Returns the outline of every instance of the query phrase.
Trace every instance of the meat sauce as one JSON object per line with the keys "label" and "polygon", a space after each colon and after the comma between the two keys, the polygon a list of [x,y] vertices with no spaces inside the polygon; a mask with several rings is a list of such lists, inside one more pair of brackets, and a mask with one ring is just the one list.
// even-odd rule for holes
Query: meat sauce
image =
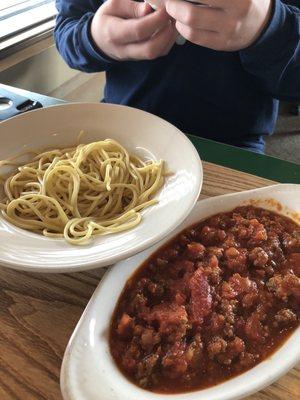
{"label": "meat sauce", "polygon": [[183,231],[149,258],[127,282],[117,304],[110,327],[110,351],[118,367],[130,381],[148,390],[161,393],[177,393],[206,388],[235,376],[251,368],[272,354],[299,325],[300,313],[300,227],[290,219],[260,208],[245,206],[226,213],[218,214]]}

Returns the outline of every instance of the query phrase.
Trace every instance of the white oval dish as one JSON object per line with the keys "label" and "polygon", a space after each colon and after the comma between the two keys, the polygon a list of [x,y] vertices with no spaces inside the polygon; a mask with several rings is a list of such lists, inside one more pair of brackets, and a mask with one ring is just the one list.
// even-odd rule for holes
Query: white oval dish
{"label": "white oval dish", "polygon": [[[169,399],[192,400],[236,400],[255,392],[270,384],[284,374],[300,360],[300,328],[270,357],[250,370],[226,382],[204,390],[175,395],[156,394],[139,388],[127,380],[117,368],[110,354],[108,343],[108,330],[113,311],[126,281],[148,256],[164,243],[184,228],[207,217],[219,212],[228,211],[240,205],[249,203],[249,200],[259,201],[271,198],[283,205],[282,213],[288,215],[289,210],[296,211],[300,217],[300,185],[277,185],[264,188],[211,198],[198,202],[186,221],[180,226],[167,238],[158,244],[147,250],[115,265],[105,276],[100,283],[82,316],[70,340],[64,356],[61,372],[61,388],[64,400],[165,400]],[[275,202],[261,203],[271,209],[277,206]]]}
{"label": "white oval dish", "polygon": [[115,105],[91,103],[78,103],[55,106],[30,112],[10,119],[0,124],[0,132],[2,143],[0,150],[0,160],[4,159],[30,148],[39,150],[48,147],[64,147],[75,145],[79,133],[82,129],[87,133],[80,141],[85,143],[110,138],[117,140],[130,152],[145,158],[149,157],[166,161],[168,170],[172,172],[157,196],[159,203],[144,210],[142,222],[132,230],[104,236],[95,236],[88,245],[80,246],[70,245],[62,239],[51,239],[15,227],[0,216],[0,264],[14,268],[37,272],[69,272],[109,265],[145,249],[163,238],[188,216],[198,198],[202,186],[203,176],[201,160],[194,146],[182,132],[167,122],[149,113],[133,108]]}

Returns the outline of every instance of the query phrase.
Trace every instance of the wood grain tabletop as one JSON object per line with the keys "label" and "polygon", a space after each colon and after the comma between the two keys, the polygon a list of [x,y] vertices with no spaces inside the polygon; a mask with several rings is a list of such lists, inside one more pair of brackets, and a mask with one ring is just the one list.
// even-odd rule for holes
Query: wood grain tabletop
{"label": "wood grain tabletop", "polygon": [[[100,269],[84,272],[68,274],[49,274],[27,273],[0,267],[0,400],[62,400],[59,385],[59,377],[62,358],[69,339],[81,315],[105,270]],[[274,182],[208,163],[204,163],[204,183],[201,198],[213,196],[270,185]],[[285,376],[272,385],[258,393],[246,398],[246,400],[300,400],[300,364]]]}

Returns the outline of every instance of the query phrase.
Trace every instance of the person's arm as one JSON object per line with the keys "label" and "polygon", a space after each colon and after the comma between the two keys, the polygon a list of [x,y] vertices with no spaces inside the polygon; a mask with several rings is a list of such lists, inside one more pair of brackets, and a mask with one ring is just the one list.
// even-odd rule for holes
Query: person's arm
{"label": "person's arm", "polygon": [[139,3],[131,0],[109,0],[102,4],[96,0],[56,0],[58,13],[54,35],[58,50],[68,65],[72,68],[87,72],[96,72],[106,70],[115,63],[126,60],[150,60],[167,54],[173,45],[177,35],[174,26],[165,10],[160,10],[154,13],[149,5],[143,2]]}
{"label": "person's arm", "polygon": [[56,45],[61,55],[67,64],[72,68],[87,72],[96,72],[106,70],[112,61],[97,49],[91,37],[90,30],[90,26],[95,13],[98,7],[101,3],[96,1],[88,0],[56,0],[56,5],[58,12],[54,34]]}
{"label": "person's arm", "polygon": [[235,51],[239,53],[243,67],[260,81],[261,87],[276,98],[292,100],[300,100],[300,0],[199,0],[209,7],[200,7],[181,0],[167,0],[166,7],[167,11],[176,21],[176,27],[183,37],[194,43],[218,51]]}
{"label": "person's arm", "polygon": [[240,58],[245,69],[259,79],[263,87],[275,98],[290,101],[300,101],[300,0],[288,0],[284,2],[277,0],[273,0],[273,12],[270,21],[265,30],[257,41],[252,45],[246,49],[240,51]]}

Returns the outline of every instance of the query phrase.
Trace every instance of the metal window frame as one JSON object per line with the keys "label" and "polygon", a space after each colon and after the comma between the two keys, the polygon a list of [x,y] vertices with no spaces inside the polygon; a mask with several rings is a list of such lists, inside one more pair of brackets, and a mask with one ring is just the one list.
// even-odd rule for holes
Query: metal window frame
{"label": "metal window frame", "polygon": [[55,19],[57,12],[55,6],[55,2],[49,3],[44,3],[41,5],[36,5],[34,1],[30,2],[32,6],[31,8],[27,7],[23,12],[16,6],[14,12],[11,12],[9,16],[0,20],[0,60],[36,42],[52,35],[55,23]]}

